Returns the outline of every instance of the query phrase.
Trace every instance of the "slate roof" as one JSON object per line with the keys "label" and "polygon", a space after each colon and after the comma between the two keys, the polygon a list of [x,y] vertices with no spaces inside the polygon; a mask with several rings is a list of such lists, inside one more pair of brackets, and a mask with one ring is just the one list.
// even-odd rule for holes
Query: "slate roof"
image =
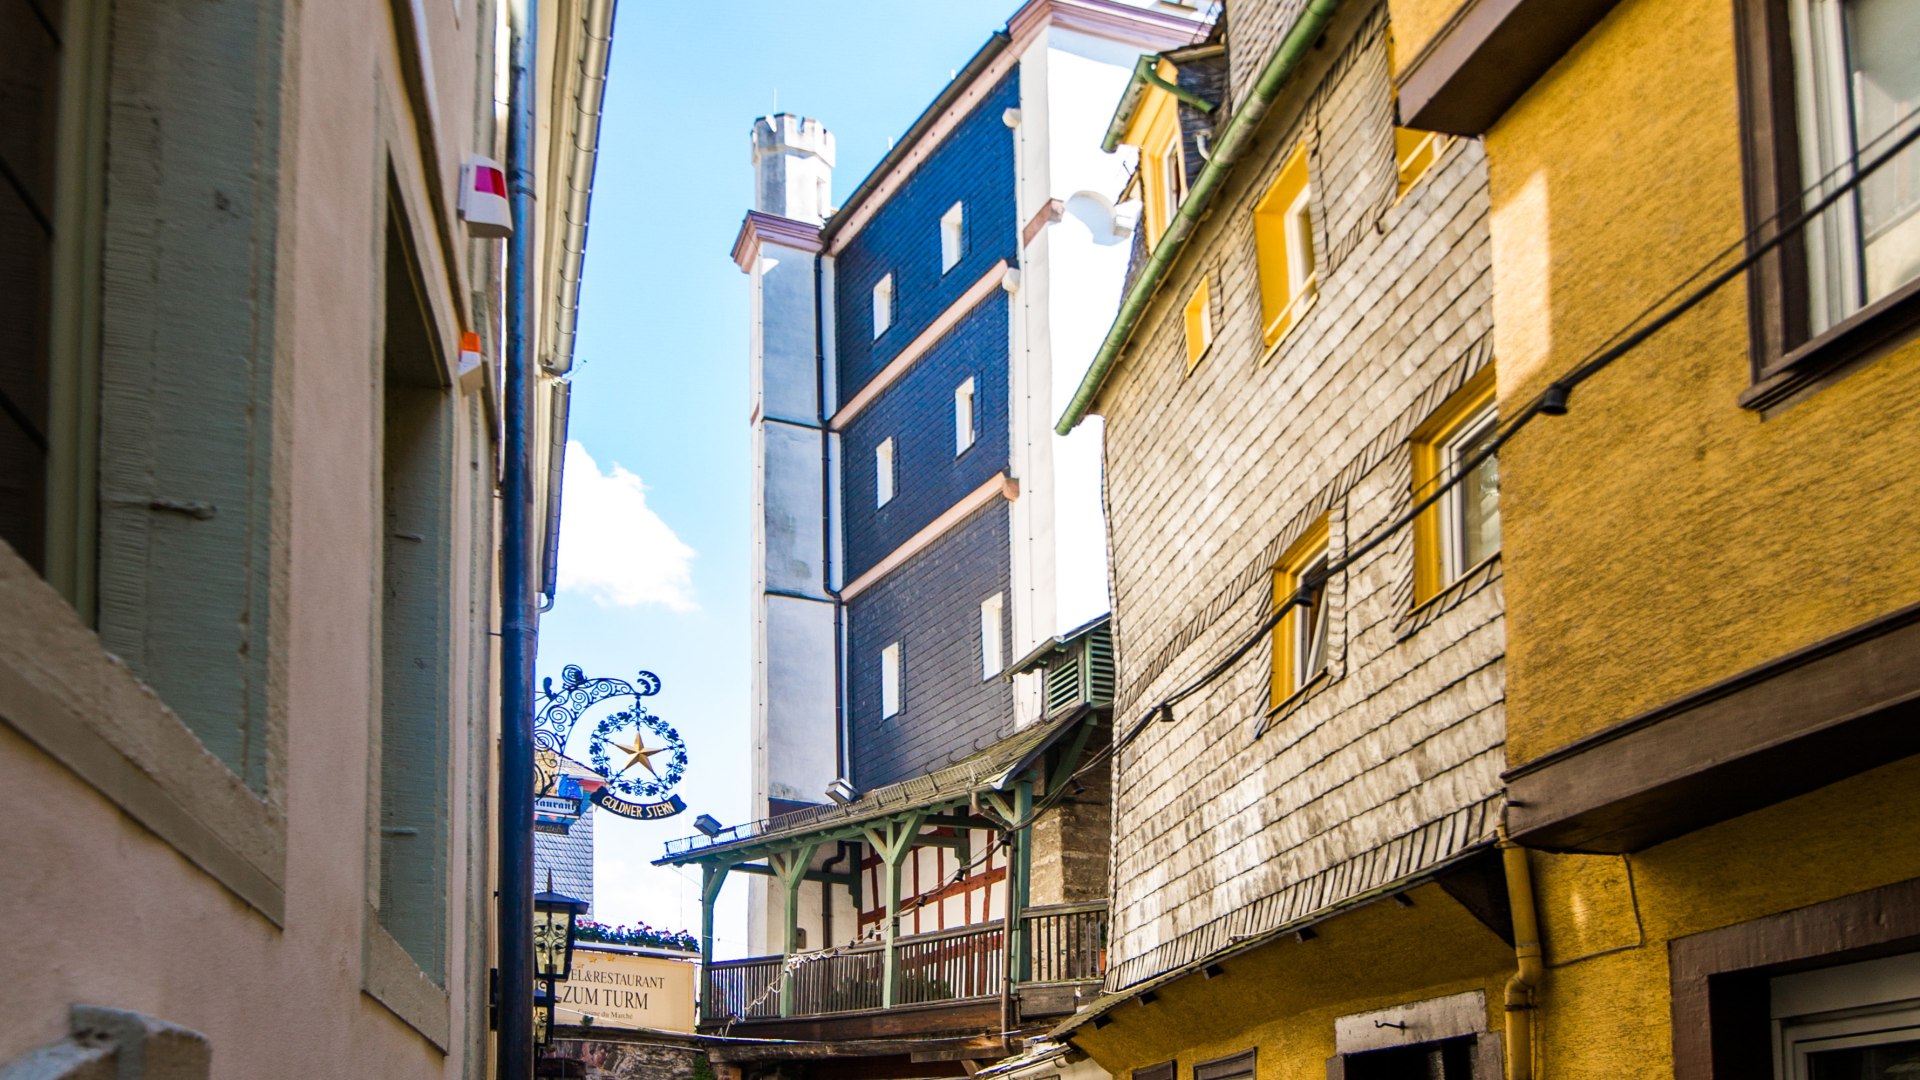
{"label": "slate roof", "polygon": [[868,791],[849,804],[816,806],[725,829],[715,837],[693,836],[670,842],[656,865],[676,865],[709,859],[717,855],[768,846],[779,847],[778,841],[806,837],[859,825],[904,811],[942,807],[966,802],[974,792],[1001,790],[1057,740],[1091,715],[1084,709],[1034,723],[971,756],[929,773]]}

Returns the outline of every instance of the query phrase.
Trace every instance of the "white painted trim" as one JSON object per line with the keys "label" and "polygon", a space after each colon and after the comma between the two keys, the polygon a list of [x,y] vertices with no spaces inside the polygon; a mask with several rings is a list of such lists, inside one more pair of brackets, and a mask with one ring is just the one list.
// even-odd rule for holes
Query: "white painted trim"
{"label": "white painted trim", "polygon": [[1000,286],[1011,271],[1006,261],[1002,260],[996,263],[958,299],[938,316],[831,417],[829,427],[836,431],[843,430],[849,422],[903,375],[963,317],[984,301],[994,288]]}
{"label": "white painted trim", "polygon": [[1415,1045],[1476,1034],[1488,1030],[1488,1011],[1484,991],[1476,990],[1335,1018],[1334,1026],[1337,1054],[1346,1055],[1394,1047]]}
{"label": "white painted trim", "polygon": [[742,271],[750,273],[759,260],[762,244],[774,244],[807,253],[820,252],[820,226],[758,211],[749,210],[744,218],[732,250],[732,258]]}
{"label": "white painted trim", "polygon": [[973,81],[906,154],[853,209],[839,211],[847,216],[843,223],[835,223],[829,254],[838,255],[870,220],[1016,64],[1030,45],[1051,25],[1133,45],[1148,53],[1193,43],[1206,26],[1205,22],[1150,9],[1137,8],[1109,0],[1030,0],[1008,22],[1006,33],[1012,38],[1004,50],[975,77]]}
{"label": "white painted trim", "polygon": [[964,497],[842,589],[840,594],[842,601],[850,601],[937,540],[974,512],[1000,496],[1010,502],[1018,499],[1020,485],[1001,471]]}

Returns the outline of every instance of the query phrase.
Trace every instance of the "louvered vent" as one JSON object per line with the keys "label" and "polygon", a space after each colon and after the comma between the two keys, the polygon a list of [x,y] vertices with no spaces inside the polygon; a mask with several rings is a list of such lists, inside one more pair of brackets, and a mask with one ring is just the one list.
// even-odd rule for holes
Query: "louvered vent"
{"label": "louvered vent", "polygon": [[1082,666],[1078,656],[1060,661],[1046,671],[1046,714],[1052,716],[1083,701],[1082,682]]}
{"label": "louvered vent", "polygon": [[1113,645],[1110,630],[1103,628],[1088,635],[1082,655],[1088,671],[1088,700],[1093,704],[1103,706],[1110,705],[1113,701],[1116,677]]}
{"label": "louvered vent", "polygon": [[1073,642],[1070,651],[1051,662],[1046,672],[1046,714],[1052,716],[1082,704],[1105,706],[1111,704],[1114,692],[1115,670],[1111,632],[1103,626]]}

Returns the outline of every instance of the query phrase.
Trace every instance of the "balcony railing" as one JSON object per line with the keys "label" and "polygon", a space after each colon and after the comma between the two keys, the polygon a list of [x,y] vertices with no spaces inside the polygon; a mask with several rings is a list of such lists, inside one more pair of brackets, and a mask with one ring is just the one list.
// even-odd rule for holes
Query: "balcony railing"
{"label": "balcony railing", "polygon": [[[703,1021],[817,1017],[879,1009],[884,1006],[885,946],[871,944],[822,954],[795,967],[789,984],[783,987],[781,956],[714,962],[705,971],[701,1008]],[[900,1004],[931,1004],[992,998],[1000,994],[1007,964],[1002,926],[991,924],[899,938],[896,943],[895,1001]],[[1106,956],[1106,907],[1104,903],[1029,908],[1023,918],[1029,983],[1061,983],[1097,980],[1103,976]]]}
{"label": "balcony railing", "polygon": [[1028,971],[1025,983],[1061,983],[1100,980],[1105,972],[1107,928],[1107,905],[1102,902],[1027,908],[1024,917]]}

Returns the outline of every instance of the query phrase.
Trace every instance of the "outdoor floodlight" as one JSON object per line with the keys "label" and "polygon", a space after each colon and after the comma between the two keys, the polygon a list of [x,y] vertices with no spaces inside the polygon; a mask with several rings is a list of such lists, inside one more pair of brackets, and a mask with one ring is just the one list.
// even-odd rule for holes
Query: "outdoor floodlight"
{"label": "outdoor floodlight", "polygon": [[835,803],[842,806],[849,805],[860,797],[860,792],[855,788],[844,778],[836,778],[825,791],[826,795]]}
{"label": "outdoor floodlight", "polygon": [[710,815],[702,813],[694,821],[694,826],[701,833],[710,838],[715,837],[722,831],[723,827],[719,821]]}

